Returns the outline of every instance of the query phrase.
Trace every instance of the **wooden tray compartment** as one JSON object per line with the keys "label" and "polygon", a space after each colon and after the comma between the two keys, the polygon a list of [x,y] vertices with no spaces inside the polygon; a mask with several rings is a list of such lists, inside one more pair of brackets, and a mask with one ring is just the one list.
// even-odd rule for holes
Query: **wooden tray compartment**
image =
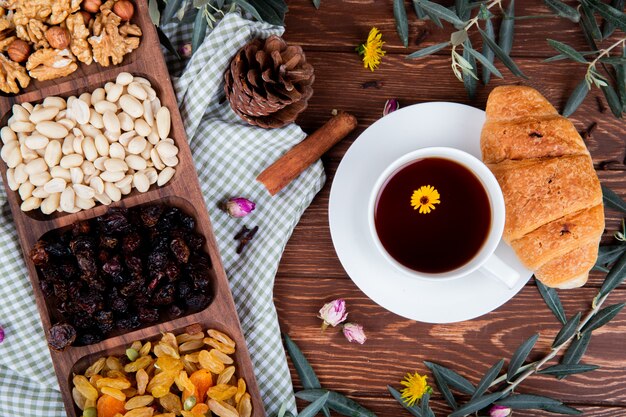
{"label": "wooden tray compartment", "polygon": [[[205,248],[212,261],[213,289],[213,301],[205,310],[158,324],[110,337],[103,341],[89,346],[71,347],[63,352],[51,351],[52,361],[57,375],[68,416],[73,417],[79,416],[71,395],[71,379],[73,370],[80,370],[91,357],[116,352],[136,340],[150,340],[165,331],[177,332],[190,324],[199,323],[205,328],[216,328],[223,331],[237,342],[237,351],[234,357],[237,367],[236,376],[245,378],[253,405],[253,417],[263,417],[265,414],[251,363],[221,260],[197,176],[169,75],[162,55],[156,30],[149,19],[147,0],[134,0],[136,7],[135,23],[141,26],[143,33],[141,46],[123,61],[122,65],[103,69],[97,65],[81,66],[77,72],[67,77],[51,82],[33,84],[38,90],[29,88],[23,93],[9,97],[0,97],[0,116],[6,124],[13,103],[40,102],[46,97],[55,95],[65,97],[91,91],[116,78],[118,73],[126,71],[149,79],[163,105],[169,108],[172,120],[171,135],[179,149],[179,164],[171,181],[163,187],[153,187],[145,193],[133,192],[110,206],[132,207],[151,202],[164,202],[179,206],[195,217],[197,230],[206,238]],[[37,240],[48,232],[71,225],[76,221],[88,219],[104,214],[110,207],[102,205],[75,213],[59,213],[55,215],[28,214],[21,211],[19,193],[6,188],[6,164],[0,160],[0,170],[27,267],[44,330],[48,331],[51,325],[50,316],[46,302],[38,283],[38,273],[28,254]],[[95,67],[101,71],[91,71]]]}

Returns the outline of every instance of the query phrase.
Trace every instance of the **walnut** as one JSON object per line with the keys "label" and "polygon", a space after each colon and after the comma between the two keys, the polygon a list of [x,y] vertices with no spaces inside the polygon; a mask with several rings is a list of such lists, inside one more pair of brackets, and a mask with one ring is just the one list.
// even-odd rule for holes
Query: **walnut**
{"label": "walnut", "polygon": [[46,25],[42,22],[38,20],[32,20],[28,21],[27,25],[17,25],[16,28],[17,37],[33,44],[35,49],[48,48],[49,44],[45,36],[45,33],[48,29]]}
{"label": "walnut", "polygon": [[83,16],[79,13],[73,13],[66,20],[67,29],[70,31],[71,39],[70,47],[71,51],[76,57],[80,61],[89,65],[93,60],[91,49],[87,40],[90,34],[89,29],[85,26]]}
{"label": "walnut", "polygon": [[43,22],[52,14],[52,4],[59,0],[20,0],[15,3],[15,14],[13,19],[16,26],[23,25],[27,25],[29,21],[36,20]]}
{"label": "walnut", "polygon": [[18,39],[14,36],[7,36],[6,38],[0,39],[0,51],[5,52],[6,52],[9,46],[15,39]]}
{"label": "walnut", "polygon": [[82,0],[55,0],[51,2],[52,4],[52,13],[49,19],[49,23],[52,25],[56,25],[62,23],[70,14],[75,12],[80,9],[80,4]]}
{"label": "walnut", "polygon": [[141,35],[141,30],[135,25],[125,25],[120,29],[121,18],[111,11],[110,7],[114,4],[114,1],[109,1],[102,6],[102,12],[96,17],[93,27],[93,36],[88,39],[92,47],[94,60],[103,66],[116,65],[122,62],[124,55],[139,47],[140,38],[128,35]]}
{"label": "walnut", "polygon": [[26,63],[26,67],[29,71],[29,75],[33,78],[43,81],[57,78],[69,75],[76,70],[78,66],[69,50],[58,50],[48,48],[38,50],[31,55]]}
{"label": "walnut", "polygon": [[11,93],[18,94],[21,88],[25,88],[29,85],[30,79],[25,70],[22,66],[8,59],[2,54],[0,54],[0,90],[6,93]]}

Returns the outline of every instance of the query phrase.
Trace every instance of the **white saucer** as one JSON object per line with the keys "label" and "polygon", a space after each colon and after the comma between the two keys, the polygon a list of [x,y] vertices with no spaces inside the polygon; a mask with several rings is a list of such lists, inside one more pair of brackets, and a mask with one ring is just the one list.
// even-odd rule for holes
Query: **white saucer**
{"label": "white saucer", "polygon": [[[404,154],[423,147],[436,146],[446,146],[460,149],[480,158],[480,135],[484,119],[484,112],[475,108],[455,103],[434,102],[414,105],[401,109],[382,118],[365,130],[348,150],[338,168],[332,185],[329,206],[329,221],[333,244],[344,269],[359,288],[370,298],[384,308],[406,318],[429,323],[448,323],[472,319],[494,310],[506,302],[522,289],[532,275],[519,261],[511,248],[501,240],[496,252],[497,256],[520,273],[520,279],[513,288],[509,289],[504,284],[477,272],[453,281],[427,282],[412,277],[394,268],[378,251],[369,232],[367,215],[368,200],[375,181],[389,164]],[[455,239],[463,239],[463,230],[459,230],[458,235],[450,237],[452,247]]]}

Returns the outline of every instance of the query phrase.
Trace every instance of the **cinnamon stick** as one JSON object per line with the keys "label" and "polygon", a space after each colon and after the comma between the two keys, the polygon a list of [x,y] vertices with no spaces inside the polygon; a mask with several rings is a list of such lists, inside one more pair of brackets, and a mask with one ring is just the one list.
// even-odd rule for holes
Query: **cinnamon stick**
{"label": "cinnamon stick", "polygon": [[303,141],[290,150],[257,177],[257,181],[262,182],[272,196],[276,194],[290,183],[296,178],[307,168],[316,161],[327,151],[356,128],[357,124],[356,118],[351,114],[344,112],[340,112],[334,116],[320,128]]}

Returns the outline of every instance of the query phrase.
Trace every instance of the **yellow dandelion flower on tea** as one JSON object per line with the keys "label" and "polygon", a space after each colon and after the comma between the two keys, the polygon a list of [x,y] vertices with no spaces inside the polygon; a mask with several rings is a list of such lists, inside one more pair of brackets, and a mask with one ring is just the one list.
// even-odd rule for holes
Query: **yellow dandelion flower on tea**
{"label": "yellow dandelion flower on tea", "polygon": [[440,204],[440,194],[433,186],[427,185],[421,187],[417,190],[414,191],[411,197],[411,205],[415,210],[419,210],[419,214],[427,214],[434,210],[435,208],[434,204]]}
{"label": "yellow dandelion flower on tea", "polygon": [[382,35],[376,27],[373,27],[369,33],[367,41],[365,44],[361,44],[356,50],[362,57],[365,68],[369,68],[372,72],[378,67],[381,62],[385,52],[382,48],[385,42],[382,41]]}
{"label": "yellow dandelion flower on tea", "polygon": [[400,383],[405,387],[401,391],[401,396],[403,400],[408,406],[412,406],[419,400],[420,400],[425,393],[431,393],[432,389],[427,382],[427,376],[423,376],[416,372],[415,374],[408,373]]}

